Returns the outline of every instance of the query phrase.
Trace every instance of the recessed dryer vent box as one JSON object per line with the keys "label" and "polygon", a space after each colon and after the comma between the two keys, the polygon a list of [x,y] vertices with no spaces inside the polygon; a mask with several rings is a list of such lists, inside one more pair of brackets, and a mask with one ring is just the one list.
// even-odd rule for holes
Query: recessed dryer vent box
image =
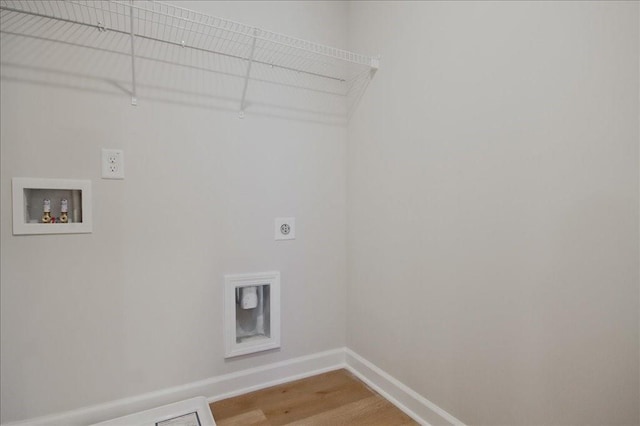
{"label": "recessed dryer vent box", "polygon": [[[27,178],[12,178],[13,235],[40,234],[92,233],[91,195],[91,180],[86,180]],[[45,201],[46,199],[48,213],[46,224],[44,220]]]}
{"label": "recessed dryer vent box", "polygon": [[225,318],[224,322],[225,332],[225,357],[228,358],[280,347],[280,273],[278,271],[252,274],[225,275]]}

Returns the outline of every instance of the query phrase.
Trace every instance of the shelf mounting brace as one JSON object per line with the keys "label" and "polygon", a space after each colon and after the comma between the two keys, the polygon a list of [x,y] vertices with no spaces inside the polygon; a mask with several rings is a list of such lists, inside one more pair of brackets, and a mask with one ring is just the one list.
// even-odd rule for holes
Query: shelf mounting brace
{"label": "shelf mounting brace", "polygon": [[133,0],[130,0],[130,28],[131,50],[131,59],[132,81],[132,92],[131,105],[137,106],[136,82],[135,63],[135,44],[134,21],[134,15]]}
{"label": "shelf mounting brace", "polygon": [[241,119],[245,117],[245,113],[244,110],[246,105],[245,104],[246,95],[250,74],[251,69],[254,57],[255,46],[257,41],[258,29],[254,28],[254,34],[250,52],[247,69],[245,77],[244,85],[241,99],[239,117]]}
{"label": "shelf mounting brace", "polygon": [[377,71],[379,69],[381,56],[379,54],[377,57],[371,58],[370,65],[371,69],[370,72],[370,76],[373,77]]}

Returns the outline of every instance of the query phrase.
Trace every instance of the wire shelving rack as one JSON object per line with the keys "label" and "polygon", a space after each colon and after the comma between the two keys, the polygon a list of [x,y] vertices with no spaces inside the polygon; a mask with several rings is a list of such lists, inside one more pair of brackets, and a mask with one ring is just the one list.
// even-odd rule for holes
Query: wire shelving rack
{"label": "wire shelving rack", "polygon": [[[149,54],[138,50],[148,43],[187,49],[203,54],[219,55],[237,63],[236,68],[243,78],[242,93],[238,94],[239,116],[244,117],[249,81],[255,78],[288,84],[294,82],[297,87],[319,90],[345,97],[347,105],[347,115],[352,112],[379,66],[379,58],[364,55],[296,38],[157,1],[145,0],[0,0],[1,26],[0,31],[26,32],[48,38],[47,29],[54,21],[66,27],[90,28],[100,33],[115,33],[131,41],[120,49],[131,57],[131,85],[132,104],[137,105],[136,78],[136,58]],[[75,31],[65,30],[59,41],[70,43]]]}

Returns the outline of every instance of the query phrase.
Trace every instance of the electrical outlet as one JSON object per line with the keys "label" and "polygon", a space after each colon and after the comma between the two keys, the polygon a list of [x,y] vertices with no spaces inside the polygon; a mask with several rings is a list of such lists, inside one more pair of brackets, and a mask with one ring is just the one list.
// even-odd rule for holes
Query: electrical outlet
{"label": "electrical outlet", "polygon": [[102,179],[124,179],[124,155],[122,150],[112,149],[106,149],[102,148]]}
{"label": "electrical outlet", "polygon": [[290,240],[295,239],[295,217],[289,217],[285,218],[275,218],[275,240]]}

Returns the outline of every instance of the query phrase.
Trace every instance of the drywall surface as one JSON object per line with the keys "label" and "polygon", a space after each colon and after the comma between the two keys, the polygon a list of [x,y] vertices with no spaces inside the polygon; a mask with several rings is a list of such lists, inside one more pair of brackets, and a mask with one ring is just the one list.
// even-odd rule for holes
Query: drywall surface
{"label": "drywall surface", "polygon": [[[130,57],[107,52],[110,48],[127,50],[127,39],[92,29],[81,37],[105,37],[103,51],[2,34],[1,125],[1,422],[39,416],[184,384],[239,370],[345,345],[346,215],[346,127],[315,111],[293,110],[288,102],[299,93],[295,88],[249,86],[247,116],[239,120],[237,98],[221,98],[227,88],[242,90],[242,79],[172,66],[173,55],[194,55],[167,50],[166,62],[138,60],[139,106],[130,106]],[[223,274],[281,270],[282,348],[268,353],[225,361],[223,343]],[[93,186],[93,233],[84,235],[12,236],[11,177],[41,177],[91,179]],[[179,2],[183,6],[329,45],[346,46],[346,4],[339,2]],[[126,178],[121,181],[100,179],[100,151],[102,147],[124,149]],[[274,217],[296,216],[296,241],[274,242]],[[272,91],[265,104],[257,104],[255,94]],[[75,36],[67,27],[51,27],[50,31],[67,31],[64,36]],[[307,93],[308,105],[323,104]]]}
{"label": "drywall surface", "polygon": [[639,424],[639,378],[638,123],[639,3],[632,2],[350,2],[350,49],[382,54],[382,63],[349,126],[348,239],[349,278],[347,345],[467,424]]}

